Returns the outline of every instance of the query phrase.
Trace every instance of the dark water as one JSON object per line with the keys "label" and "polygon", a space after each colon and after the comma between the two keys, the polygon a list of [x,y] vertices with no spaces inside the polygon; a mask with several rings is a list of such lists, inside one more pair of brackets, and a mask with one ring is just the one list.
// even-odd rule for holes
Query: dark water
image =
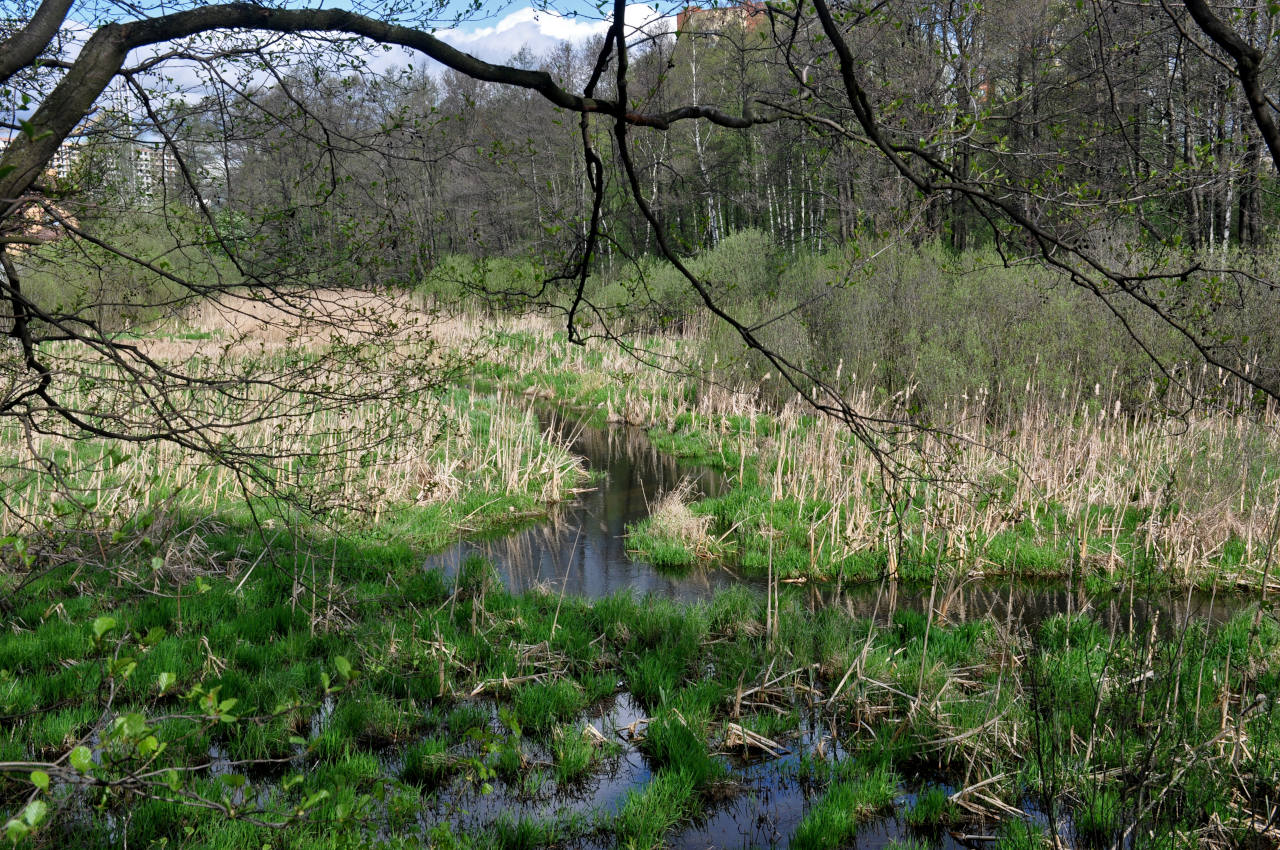
{"label": "dark water", "polygon": [[[474,784],[456,783],[430,798],[419,819],[424,827],[447,819],[458,833],[477,834],[498,818],[537,820],[608,819],[622,808],[629,792],[642,790],[654,774],[645,757],[631,739],[630,726],[643,733],[646,713],[624,692],[609,702],[593,707],[584,719],[610,740],[621,742],[625,747],[581,788],[556,788],[550,778],[535,789],[518,789],[505,782],[496,783],[489,794],[481,793]],[[822,791],[803,779],[797,769],[800,753],[812,751],[824,735],[808,717],[797,735],[787,740],[788,751],[779,758],[748,760],[724,753],[730,776],[704,801],[702,811],[692,823],[668,835],[663,846],[680,850],[707,850],[717,848],[786,848],[810,804]],[[861,850],[876,850],[903,838],[923,839],[892,814],[871,819],[859,829],[854,845]],[[566,845],[581,850],[615,850],[617,843],[608,833],[584,835]],[[531,772],[543,767],[550,773],[550,755],[525,745]],[[965,846],[944,833],[929,836],[924,845],[945,850]],[[895,801],[896,811],[912,805],[915,794],[905,791]],[[839,756],[843,751],[829,740],[824,743],[828,755]],[[919,788],[919,779],[907,783]]]}
{"label": "dark water", "polygon": [[[705,600],[722,588],[744,584],[764,593],[763,584],[720,567],[672,576],[626,555],[625,526],[644,518],[659,494],[690,478],[699,494],[717,495],[726,483],[715,471],[679,463],[655,450],[642,430],[623,426],[602,429],[582,428],[548,418],[544,425],[571,439],[572,447],[600,477],[594,487],[544,521],[496,540],[462,542],[427,562],[452,574],[474,552],[491,560],[512,592],[538,587],[595,599],[621,591],[692,601]],[[931,587],[910,587],[884,581],[852,586],[800,585],[782,589],[812,607],[837,606],[856,616],[887,622],[897,610],[933,610],[937,621],[954,623],[990,617],[1013,632],[1060,613],[1090,613],[1114,630],[1173,631],[1191,619],[1222,622],[1247,603],[1238,597],[1191,592],[1152,594],[1131,590],[1092,595],[1070,581],[1002,583],[950,580]],[[490,794],[481,794],[473,783],[456,782],[424,801],[422,827],[447,820],[460,832],[477,832],[498,818],[595,820],[618,812],[629,792],[642,790],[653,774],[626,727],[644,723],[644,711],[624,692],[590,709],[582,720],[624,748],[582,787],[558,788],[550,777],[551,754],[527,748],[531,776],[544,769],[547,778],[518,787],[498,781]],[[667,846],[689,850],[709,848],[785,848],[811,803],[813,791],[797,768],[802,753],[841,754],[840,742],[827,737],[826,719],[803,711],[800,730],[782,741],[789,750],[778,758],[747,760],[725,752],[730,780],[711,797],[698,819],[667,838]],[[935,848],[990,846],[989,841],[960,843],[948,834],[915,836],[897,816],[878,817],[859,829],[855,846],[863,850],[888,847],[895,840],[914,839]],[[907,777],[895,808],[902,812],[931,777]],[[616,846],[609,835],[591,835],[570,845],[585,848]],[[968,832],[991,832],[995,825],[974,823]],[[1022,807],[1034,820],[1041,817],[1029,800]],[[1070,833],[1070,825],[1059,824],[1058,833]],[[502,731],[495,715],[494,732]]]}
{"label": "dark water", "polygon": [[689,601],[707,599],[717,591],[743,581],[731,571],[721,568],[692,571],[684,575],[667,574],[642,561],[631,561],[626,552],[625,527],[648,516],[648,505],[686,479],[693,481],[696,494],[717,495],[724,489],[724,478],[714,470],[683,464],[654,450],[642,429],[624,426],[603,429],[579,427],[567,422],[548,420],[547,425],[570,439],[573,451],[585,458],[588,466],[602,476],[574,501],[557,507],[546,520],[504,537],[486,541],[464,541],[428,560],[427,564],[453,574],[471,553],[483,555],[496,566],[509,590],[519,592],[536,587],[592,598],[606,597],[621,590]]}
{"label": "dark water", "polygon": [[[764,582],[719,566],[674,575],[627,556],[626,526],[647,517],[650,503],[688,479],[698,495],[715,496],[728,486],[721,472],[681,462],[654,449],[643,429],[627,426],[591,428],[543,412],[543,426],[565,438],[599,478],[578,498],[553,510],[549,518],[507,535],[485,541],[464,541],[428,559],[427,565],[454,575],[467,556],[478,553],[494,564],[509,590],[518,592],[537,587],[595,599],[622,591],[686,601],[704,601],[725,587],[746,585],[764,593]],[[1223,623],[1252,600],[1237,595],[1179,591],[1120,590],[1099,594],[1087,593],[1082,583],[1059,580],[1032,582],[948,579],[934,587],[883,582],[838,586],[829,583],[784,587],[813,608],[836,605],[856,616],[887,622],[897,610],[926,611],[932,594],[935,617],[942,621],[959,622],[990,617],[1014,630],[1034,625],[1058,613],[1090,613],[1106,627],[1123,631],[1157,629],[1163,632],[1175,631],[1192,619]]]}
{"label": "dark water", "polygon": [[927,611],[933,599],[934,622],[957,623],[989,618],[1011,633],[1033,627],[1058,614],[1088,614],[1108,629],[1127,633],[1146,632],[1154,628],[1162,635],[1174,634],[1194,620],[1218,626],[1253,604],[1253,598],[1234,594],[1215,594],[1198,590],[1149,591],[1137,588],[1095,593],[1088,592],[1081,583],[1058,580],[995,582],[953,578],[940,580],[936,587],[880,582],[848,588],[815,587],[809,593],[811,607],[838,606],[854,616],[885,622],[898,610]]}

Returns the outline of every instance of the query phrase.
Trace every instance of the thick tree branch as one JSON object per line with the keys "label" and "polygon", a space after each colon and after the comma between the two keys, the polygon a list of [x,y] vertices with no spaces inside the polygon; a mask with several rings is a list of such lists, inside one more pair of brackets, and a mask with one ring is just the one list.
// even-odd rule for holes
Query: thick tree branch
{"label": "thick tree branch", "polygon": [[1280,133],[1272,114],[1273,110],[1259,82],[1259,75],[1264,57],[1261,51],[1252,46],[1214,14],[1205,0],[1185,0],[1185,5],[1200,30],[1232,58],[1236,75],[1240,81],[1256,125],[1266,144],[1276,168],[1280,171]]}
{"label": "thick tree branch", "polygon": [[72,4],[72,0],[44,0],[27,25],[0,44],[0,84],[7,82],[17,71],[33,63],[52,40],[65,18]]}
{"label": "thick tree branch", "polygon": [[367,38],[375,42],[413,49],[475,80],[533,90],[557,107],[580,113],[597,112],[617,116],[634,125],[662,129],[682,120],[700,119],[738,130],[775,120],[776,116],[731,115],[709,106],[684,106],[663,112],[643,113],[628,111],[623,102],[574,94],[558,86],[551,74],[490,63],[458,50],[432,34],[342,10],[273,9],[242,2],[209,6],[124,24],[105,24],[94,33],[67,74],[33,116],[34,137],[22,137],[7,148],[0,165],[13,167],[0,181],[0,219],[11,215],[15,199],[28,189],[64,139],[69,136],[121,68],[130,50],[210,32],[226,30],[251,30],[282,33],[329,33]]}

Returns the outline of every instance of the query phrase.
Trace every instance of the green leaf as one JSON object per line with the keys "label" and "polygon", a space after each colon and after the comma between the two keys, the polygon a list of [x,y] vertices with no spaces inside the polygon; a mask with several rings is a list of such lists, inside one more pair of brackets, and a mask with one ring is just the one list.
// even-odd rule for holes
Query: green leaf
{"label": "green leaf", "polygon": [[322,802],[329,797],[329,790],[320,790],[310,795],[300,808],[300,811],[305,811],[310,809]]}
{"label": "green leaf", "polygon": [[8,821],[5,825],[5,830],[6,836],[11,843],[15,844],[27,836],[31,831],[29,826],[15,818]]}
{"label": "green leaf", "polygon": [[92,755],[88,747],[81,745],[73,749],[69,755],[69,762],[73,768],[82,773],[88,773],[93,766]]}
{"label": "green leaf", "polygon": [[352,676],[353,668],[349,661],[343,656],[339,655],[334,658],[333,663],[340,677],[345,681],[350,681]]}
{"label": "green leaf", "polygon": [[136,712],[125,715],[121,720],[121,729],[124,735],[130,738],[138,738],[144,735],[148,730],[145,715]]}
{"label": "green leaf", "polygon": [[46,772],[37,770],[31,772],[30,779],[33,784],[43,792],[47,792],[49,788],[50,778]]}
{"label": "green leaf", "polygon": [[25,808],[22,816],[25,823],[33,829],[41,824],[47,815],[48,811],[48,806],[43,800],[32,800]]}
{"label": "green leaf", "polygon": [[177,679],[176,675],[169,671],[165,671],[160,673],[157,679],[157,688],[159,692],[164,693],[176,684]]}
{"label": "green leaf", "polygon": [[19,124],[23,133],[33,142],[38,141],[52,135],[52,131],[48,130],[37,132],[34,126],[30,121],[24,120],[20,120]]}
{"label": "green leaf", "polygon": [[97,618],[93,621],[92,627],[95,639],[101,640],[104,635],[116,627],[117,623],[113,617],[104,615]]}

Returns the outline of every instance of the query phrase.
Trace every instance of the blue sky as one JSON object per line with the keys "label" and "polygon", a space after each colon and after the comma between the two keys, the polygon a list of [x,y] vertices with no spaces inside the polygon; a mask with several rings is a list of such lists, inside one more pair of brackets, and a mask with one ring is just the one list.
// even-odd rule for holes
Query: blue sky
{"label": "blue sky", "polygon": [[[455,29],[437,31],[438,35],[456,47],[490,61],[504,61],[526,46],[536,55],[544,54],[564,41],[580,43],[606,31],[611,15],[602,15],[591,3],[574,2],[558,5],[558,12],[539,10],[529,5],[504,4],[491,12],[482,11],[480,15]],[[666,2],[655,7],[653,3],[628,3],[627,19],[630,26],[649,28],[664,17],[674,18],[675,13],[685,5]],[[673,19],[669,26],[674,29]]]}
{"label": "blue sky", "polygon": [[[565,41],[581,43],[605,32],[610,19],[592,4],[576,0],[558,4],[558,12],[538,9],[524,1],[488,4],[455,28],[435,30],[437,35],[457,48],[489,61],[506,62],[523,47],[528,47],[535,56],[543,55]],[[651,32],[658,27],[674,29],[674,14],[686,4],[669,0],[655,8],[653,3],[629,3],[627,16],[629,26]],[[161,88],[182,98],[198,98],[205,87],[202,78],[190,64],[171,62],[165,64],[158,75],[168,78]],[[398,49],[386,50],[370,50],[366,59],[373,70],[385,70],[393,66],[419,65],[439,68],[419,54]],[[65,58],[72,58],[91,31],[74,6],[66,27],[72,36]],[[17,103],[9,103],[8,120],[28,117],[33,109],[17,110]],[[141,51],[131,58],[131,63],[162,50],[158,47]],[[340,0],[333,2],[304,3],[312,6],[351,5]],[[11,4],[0,0],[0,15]],[[287,53],[287,43],[281,42],[281,48]]]}

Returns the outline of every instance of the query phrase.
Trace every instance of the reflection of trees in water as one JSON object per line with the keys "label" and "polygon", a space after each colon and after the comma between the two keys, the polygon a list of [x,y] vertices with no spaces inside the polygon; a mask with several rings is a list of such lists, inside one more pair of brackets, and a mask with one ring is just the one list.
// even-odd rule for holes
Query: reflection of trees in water
{"label": "reflection of trees in water", "polygon": [[[624,590],[641,596],[647,593],[683,600],[706,600],[718,590],[740,583],[762,590],[761,582],[746,580],[725,569],[693,570],[683,575],[665,575],[647,563],[631,561],[626,552],[626,526],[647,516],[649,503],[690,477],[704,494],[723,493],[723,475],[683,464],[655,449],[642,428],[619,426],[602,429],[583,427],[543,411],[543,425],[571,441],[573,450],[605,477],[575,501],[557,507],[546,520],[494,541],[461,544],[427,562],[453,573],[468,554],[476,552],[494,563],[512,591],[542,588],[596,599]],[[1167,633],[1196,618],[1222,623],[1248,602],[1234,597],[1211,598],[1199,592],[1150,596],[1139,592],[1089,596],[1082,586],[1068,583],[997,584],[949,578],[934,588],[933,607],[939,622],[964,622],[990,617],[1010,631],[1020,631],[1059,613],[1088,612],[1116,631],[1147,630],[1158,613],[1158,628]],[[836,604],[852,615],[887,623],[898,610],[925,611],[930,605],[930,588],[879,582],[850,586],[811,584],[790,588],[811,609]]]}
{"label": "reflection of trees in water", "polygon": [[643,428],[622,425],[603,428],[589,427],[543,413],[542,424],[570,442],[573,451],[585,457],[592,469],[608,470],[612,476],[625,470],[628,478],[637,477],[643,482],[643,494],[651,501],[660,493],[671,489],[687,478],[693,480],[700,495],[718,495],[725,490],[724,475],[716,470],[690,464],[682,464],[679,460],[656,449]]}
{"label": "reflection of trees in water", "polygon": [[546,520],[500,539],[478,543],[463,543],[427,564],[454,571],[469,553],[478,553],[495,564],[510,589],[517,592],[537,587],[595,598],[624,590],[641,595],[648,593],[680,599],[703,599],[738,580],[725,570],[693,571],[686,575],[664,575],[645,563],[631,561],[626,552],[626,526],[648,516],[648,506],[662,492],[675,487],[685,478],[692,478],[702,492],[718,492],[724,483],[718,474],[685,466],[655,450],[642,429],[628,427],[586,428],[545,415],[542,424],[572,442],[573,451],[586,457],[589,467],[604,475],[602,481],[573,502],[558,506]]}
{"label": "reflection of trees in water", "polygon": [[[1213,596],[1201,591],[1149,595],[1141,592],[1089,595],[1081,585],[1037,583],[992,585],[954,579],[939,583],[932,596],[936,621],[956,623],[990,618],[1009,631],[1020,631],[1061,613],[1085,613],[1097,619],[1105,628],[1123,632],[1150,630],[1153,620],[1161,631],[1176,631],[1190,621],[1205,620],[1220,625],[1251,602],[1235,596]],[[908,587],[887,581],[880,583],[840,589],[813,588],[806,596],[808,606],[837,605],[853,616],[888,622],[899,609],[925,613],[930,603],[930,587]]]}

